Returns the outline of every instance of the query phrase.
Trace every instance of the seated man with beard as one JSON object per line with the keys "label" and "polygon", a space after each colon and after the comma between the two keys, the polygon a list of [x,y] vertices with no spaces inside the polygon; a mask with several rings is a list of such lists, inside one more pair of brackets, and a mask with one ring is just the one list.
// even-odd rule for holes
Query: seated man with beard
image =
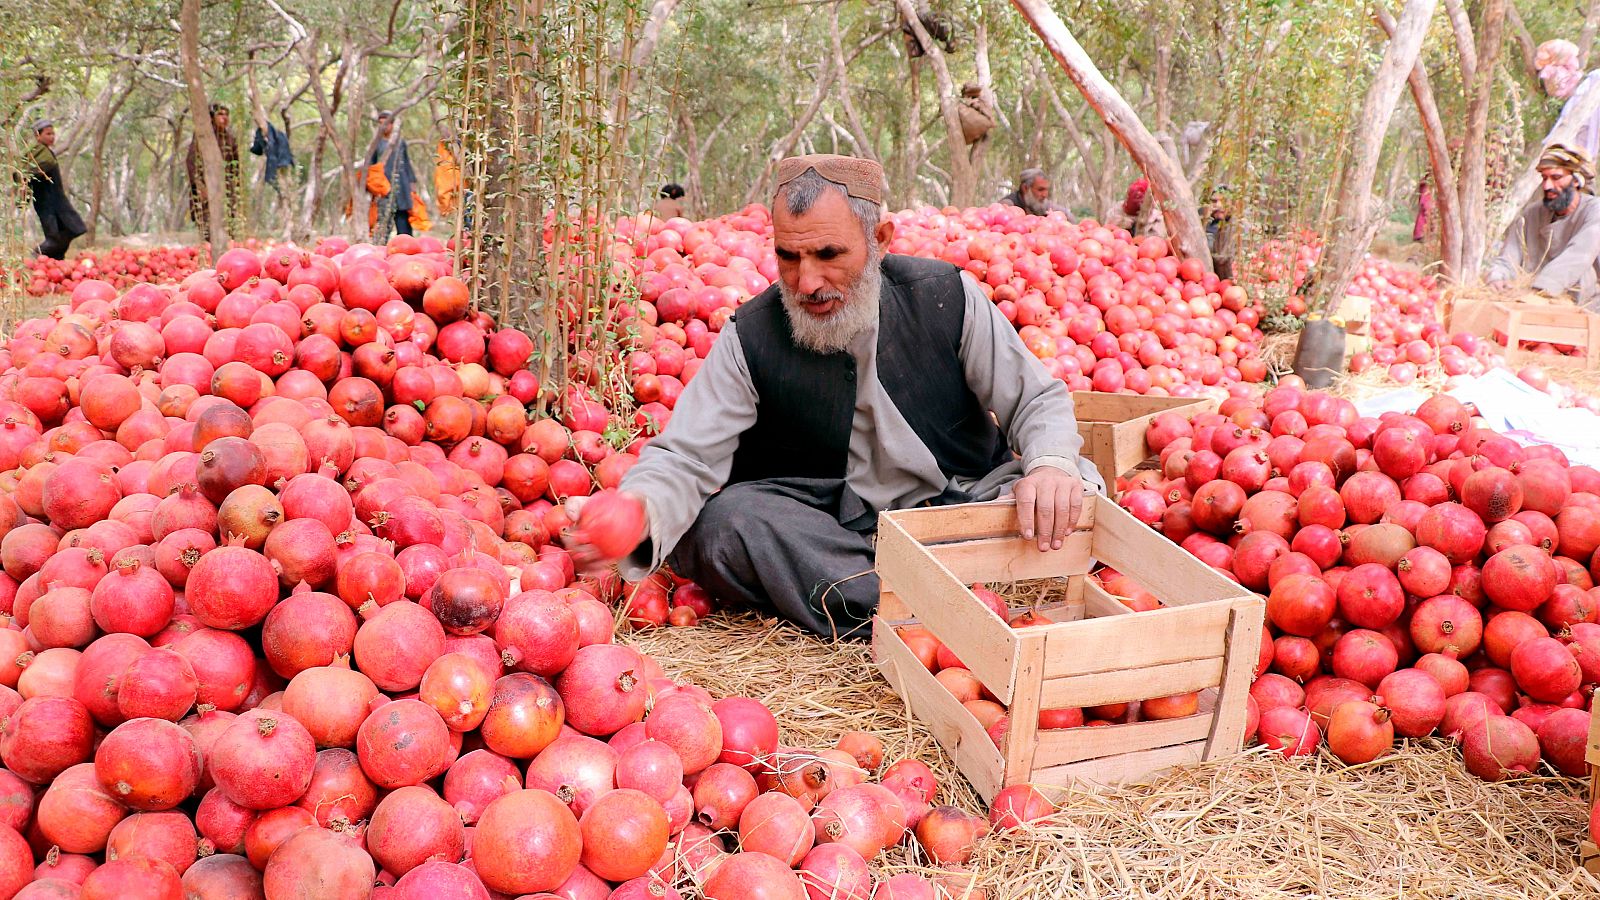
{"label": "seated man with beard", "polygon": [[[879,510],[995,499],[1008,492],[1017,498],[1021,537],[1058,550],[1080,513],[1085,485],[1104,491],[1095,467],[1079,457],[1080,443],[1069,392],[1026,349],[1011,326],[967,275],[943,262],[883,253],[896,227],[881,217],[881,168],[871,161],[837,156],[807,156],[781,162],[772,220],[780,282],[738,308],[681,398],[665,431],[650,443],[619,489],[642,500],[647,520],[639,545],[620,565],[624,577],[638,580],[664,562],[723,601],[763,606],[822,636],[866,638],[880,590],[874,568],[873,539]],[[571,545],[578,564],[590,569],[605,562],[591,546]]]}
{"label": "seated man with beard", "polygon": [[1053,211],[1068,213],[1069,210],[1050,201],[1052,183],[1041,168],[1029,168],[1022,171],[1019,176],[1017,189],[1000,200],[1002,204],[1020,208],[1032,215],[1044,216]]}
{"label": "seated man with beard", "polygon": [[1491,264],[1487,278],[1491,285],[1504,286],[1522,272],[1533,273],[1532,288],[1545,294],[1570,296],[1586,308],[1600,312],[1600,203],[1593,195],[1594,165],[1583,150],[1555,143],[1543,152],[1537,168],[1542,179],[1542,196],[1526,205],[1508,230],[1498,258]]}

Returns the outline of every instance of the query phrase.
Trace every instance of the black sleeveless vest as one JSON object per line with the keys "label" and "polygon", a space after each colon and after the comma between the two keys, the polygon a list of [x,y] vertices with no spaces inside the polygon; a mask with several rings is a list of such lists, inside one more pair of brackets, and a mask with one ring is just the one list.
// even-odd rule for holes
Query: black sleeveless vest
{"label": "black sleeveless vest", "polygon": [[[959,354],[965,307],[964,289],[957,267],[940,261],[886,254],[881,264],[883,274],[877,352],[877,375],[893,403],[948,476],[981,477],[1012,457],[1006,439],[968,386]],[[775,478],[844,478],[857,392],[856,363],[848,350],[823,355],[797,345],[776,284],[740,307],[733,320],[758,399],[757,422],[741,435],[729,483]]]}

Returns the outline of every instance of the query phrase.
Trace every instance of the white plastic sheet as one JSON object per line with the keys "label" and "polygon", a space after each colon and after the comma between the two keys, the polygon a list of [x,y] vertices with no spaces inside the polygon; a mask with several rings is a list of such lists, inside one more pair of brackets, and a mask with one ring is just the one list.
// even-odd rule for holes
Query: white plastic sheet
{"label": "white plastic sheet", "polygon": [[[1544,443],[1560,448],[1573,463],[1600,468],[1600,418],[1582,408],[1561,408],[1553,397],[1528,385],[1507,370],[1495,369],[1482,376],[1465,379],[1447,393],[1463,401],[1475,403],[1481,417],[1495,430],[1523,444]],[[1411,388],[1403,388],[1356,402],[1356,407],[1363,416],[1377,416],[1386,411],[1411,412],[1429,396],[1426,392]]]}

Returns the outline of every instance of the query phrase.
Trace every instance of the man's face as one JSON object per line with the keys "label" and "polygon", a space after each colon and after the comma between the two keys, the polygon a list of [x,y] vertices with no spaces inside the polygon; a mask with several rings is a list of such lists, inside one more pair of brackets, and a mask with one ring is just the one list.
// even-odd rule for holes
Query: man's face
{"label": "man's face", "polygon": [[213,123],[215,128],[221,130],[226,130],[229,125],[229,112],[225,109],[220,109],[213,114]]}
{"label": "man's face", "polygon": [[52,146],[56,139],[56,133],[53,126],[48,126],[36,133],[36,138],[39,143],[47,147]]}
{"label": "man's face", "polygon": [[392,117],[386,116],[381,116],[378,120],[378,128],[381,135],[388,137],[392,133],[394,122]]}
{"label": "man's face", "polygon": [[848,290],[860,277],[868,261],[867,242],[860,223],[852,213],[844,196],[837,190],[823,190],[806,213],[798,216],[789,213],[781,196],[776,203],[773,217],[775,250],[780,279],[805,313],[820,320],[835,314],[843,303]]}
{"label": "man's face", "polygon": [[1552,199],[1564,191],[1567,187],[1573,183],[1573,174],[1564,168],[1556,167],[1549,167],[1538,170],[1542,180],[1542,188],[1546,199]]}
{"label": "man's face", "polygon": [[1048,201],[1051,195],[1051,184],[1048,178],[1040,177],[1031,182],[1024,190],[1025,195],[1036,203],[1042,204]]}
{"label": "man's face", "polygon": [[1553,212],[1564,212],[1570,205],[1576,190],[1576,180],[1572,172],[1564,168],[1553,166],[1539,169],[1542,182],[1544,205]]}

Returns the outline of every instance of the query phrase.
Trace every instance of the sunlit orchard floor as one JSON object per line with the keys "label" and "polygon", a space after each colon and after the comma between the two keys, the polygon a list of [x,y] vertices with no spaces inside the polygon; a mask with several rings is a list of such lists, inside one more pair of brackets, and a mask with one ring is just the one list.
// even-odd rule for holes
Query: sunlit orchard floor
{"label": "sunlit orchard floor", "polygon": [[[1060,813],[1037,826],[992,836],[981,843],[970,867],[989,898],[1250,898],[1573,898],[1600,895],[1600,880],[1575,866],[1588,818],[1579,781],[1546,776],[1490,785],[1465,772],[1456,749],[1443,741],[1405,742],[1393,755],[1370,764],[1349,768],[1326,754],[1289,761],[1257,749],[1223,761],[1173,771],[1147,785],[1067,795]],[[718,696],[745,695],[767,702],[777,716],[786,745],[825,749],[845,730],[867,730],[884,740],[887,761],[912,754],[932,766],[940,778],[940,799],[981,813],[982,805],[925,728],[915,722],[873,666],[867,646],[821,642],[785,624],[753,615],[715,615],[695,627],[654,629],[624,637],[654,655],[673,677],[694,681]],[[910,839],[875,865],[880,872],[935,870]]]}

